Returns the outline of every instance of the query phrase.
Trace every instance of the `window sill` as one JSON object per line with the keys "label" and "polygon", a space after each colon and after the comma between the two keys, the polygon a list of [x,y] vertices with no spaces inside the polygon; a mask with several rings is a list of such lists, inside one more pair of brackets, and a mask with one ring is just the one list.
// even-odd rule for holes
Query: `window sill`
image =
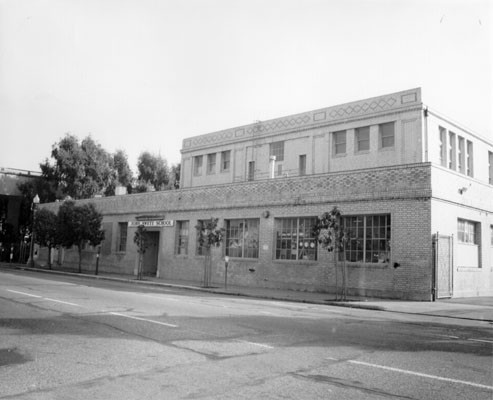
{"label": "window sill", "polygon": [[384,152],[393,151],[395,151],[395,146],[390,146],[388,147],[381,147],[377,150]]}
{"label": "window sill", "polygon": [[274,262],[272,263],[279,264],[286,264],[284,263],[294,264],[311,265],[316,264],[320,261],[316,260],[304,260],[284,259],[277,259],[272,261]]}
{"label": "window sill", "polygon": [[[356,262],[346,262],[346,266],[348,267],[355,268],[376,269],[385,269],[389,268],[390,263],[387,262],[383,263],[376,263]],[[340,265],[342,265],[342,262],[339,262]]]}
{"label": "window sill", "polygon": [[333,158],[342,158],[347,156],[347,153],[341,153],[337,154],[333,154]]}
{"label": "window sill", "polygon": [[457,267],[457,269],[458,272],[463,272],[478,273],[482,272],[482,268],[480,267],[471,267],[461,266]]}
{"label": "window sill", "polygon": [[353,154],[358,155],[365,155],[370,154],[370,150],[360,150],[362,151],[357,151]]}
{"label": "window sill", "polygon": [[247,258],[235,257],[229,256],[229,263],[233,262],[259,262],[259,258]]}

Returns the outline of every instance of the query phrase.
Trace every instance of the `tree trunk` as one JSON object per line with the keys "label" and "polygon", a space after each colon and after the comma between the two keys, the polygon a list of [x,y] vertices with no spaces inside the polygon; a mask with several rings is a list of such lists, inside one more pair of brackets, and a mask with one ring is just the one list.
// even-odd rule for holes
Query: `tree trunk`
{"label": "tree trunk", "polygon": [[48,246],[48,267],[51,271],[52,268],[51,257],[51,250],[52,250],[51,246]]}
{"label": "tree trunk", "polygon": [[205,250],[204,267],[204,273],[203,286],[205,287],[209,287],[211,283],[211,266],[212,262],[211,257],[211,250],[208,246]]}
{"label": "tree trunk", "polygon": [[335,296],[336,294],[335,299],[336,301],[339,300],[339,295],[338,276],[338,269],[337,254],[337,250],[334,249],[334,258],[335,276],[336,285]]}
{"label": "tree trunk", "polygon": [[79,259],[78,268],[78,272],[81,273],[82,254],[82,247],[80,246],[78,246]]}

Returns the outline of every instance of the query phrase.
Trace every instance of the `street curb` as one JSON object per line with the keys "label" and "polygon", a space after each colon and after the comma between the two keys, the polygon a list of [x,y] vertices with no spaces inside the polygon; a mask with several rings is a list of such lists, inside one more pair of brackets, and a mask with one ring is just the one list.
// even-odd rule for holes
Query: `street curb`
{"label": "street curb", "polygon": [[0,268],[6,269],[45,273],[57,275],[61,275],[99,280],[111,281],[154,287],[166,287],[207,293],[250,298],[298,303],[324,305],[348,308],[376,311],[388,312],[411,315],[420,315],[432,317],[455,319],[493,323],[492,319],[485,319],[471,318],[459,316],[444,315],[421,312],[411,312],[394,310],[383,307],[356,301],[354,302],[326,300],[321,301],[316,300],[289,298],[280,296],[274,296],[231,291],[216,288],[184,285],[161,282],[122,278],[100,275],[37,268],[33,268],[26,266],[17,264],[13,265],[9,265],[2,264]]}

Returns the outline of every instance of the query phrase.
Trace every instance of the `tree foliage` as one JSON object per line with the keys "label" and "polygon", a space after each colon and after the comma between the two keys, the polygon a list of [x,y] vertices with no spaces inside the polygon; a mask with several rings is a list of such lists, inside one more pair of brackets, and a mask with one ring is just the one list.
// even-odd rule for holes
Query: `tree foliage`
{"label": "tree foliage", "polygon": [[116,173],[116,181],[122,186],[128,187],[132,185],[133,181],[133,174],[128,162],[128,158],[126,153],[122,150],[117,150],[113,156],[113,163]]}
{"label": "tree foliage", "polygon": [[79,257],[79,272],[81,272],[82,252],[85,244],[88,243],[93,246],[99,245],[104,239],[104,232],[101,227],[103,217],[96,209],[93,203],[76,205],[74,201],[68,200],[61,205],[58,212],[58,231],[60,244],[65,247],[69,248],[75,245],[78,249]]}
{"label": "tree foliage", "polygon": [[115,178],[113,163],[113,157],[89,136],[84,139],[79,143],[78,137],[68,134],[52,147],[51,157],[54,161],[52,165],[47,158],[44,163],[40,165],[43,178],[54,185],[55,187],[64,197],[69,196],[75,199],[90,198],[97,194],[103,194]]}
{"label": "tree foliage", "polygon": [[170,173],[167,161],[159,155],[154,155],[147,151],[140,153],[137,164],[138,172],[138,179],[141,184],[139,186],[150,185],[154,186],[155,190],[166,190],[170,181]]}
{"label": "tree foliage", "polygon": [[40,209],[34,214],[33,228],[33,232],[35,232],[34,239],[35,243],[48,248],[48,264],[51,269],[51,250],[59,244],[58,223],[57,215],[53,211],[46,209]]}
{"label": "tree foliage", "polygon": [[143,256],[147,249],[146,232],[147,231],[144,225],[139,225],[136,230],[134,237],[134,243],[136,244],[139,255],[138,271],[137,275],[138,279],[142,279],[143,271]]}
{"label": "tree foliage", "polygon": [[111,196],[115,195],[116,186],[121,186],[126,187],[128,193],[132,193],[133,173],[129,166],[127,154],[122,150],[117,150],[112,156],[112,164],[113,168],[111,181],[105,191],[105,196]]}
{"label": "tree foliage", "polygon": [[195,227],[198,233],[198,239],[200,246],[205,249],[204,268],[204,276],[203,281],[204,287],[208,287],[211,285],[212,277],[212,266],[211,247],[218,247],[224,238],[225,228],[218,228],[218,218],[212,217],[208,220],[199,221],[198,225]]}
{"label": "tree foliage", "polygon": [[330,252],[334,250],[339,251],[343,250],[344,244],[346,240],[346,232],[341,227],[341,213],[337,207],[335,207],[329,212],[325,212],[318,218],[316,223],[313,228],[313,235],[317,238],[319,243]]}
{"label": "tree foliage", "polygon": [[[333,252],[334,256],[334,262],[336,282],[336,301],[339,295],[338,280],[338,254],[345,251],[345,247],[348,240],[348,233],[341,225],[341,220],[342,216],[338,208],[335,206],[331,211],[323,213],[318,219],[312,230],[313,235],[317,238],[322,247],[327,249],[328,252]],[[347,274],[345,261],[343,262],[342,281],[342,300],[346,300],[347,290]]]}
{"label": "tree foliage", "polygon": [[222,241],[223,241],[225,228],[217,228],[219,219],[212,217],[208,220],[199,221],[199,222],[195,229],[199,232],[198,239],[200,246],[208,249],[219,246]]}

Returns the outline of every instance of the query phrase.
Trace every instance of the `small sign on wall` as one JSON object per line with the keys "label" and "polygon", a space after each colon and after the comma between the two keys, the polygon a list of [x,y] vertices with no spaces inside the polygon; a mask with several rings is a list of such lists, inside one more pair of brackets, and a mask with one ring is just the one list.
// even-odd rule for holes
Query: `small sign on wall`
{"label": "small sign on wall", "polygon": [[147,220],[143,221],[129,221],[128,223],[128,227],[137,227],[141,225],[142,225],[149,228],[154,227],[160,228],[165,227],[173,227],[174,225],[174,220]]}

